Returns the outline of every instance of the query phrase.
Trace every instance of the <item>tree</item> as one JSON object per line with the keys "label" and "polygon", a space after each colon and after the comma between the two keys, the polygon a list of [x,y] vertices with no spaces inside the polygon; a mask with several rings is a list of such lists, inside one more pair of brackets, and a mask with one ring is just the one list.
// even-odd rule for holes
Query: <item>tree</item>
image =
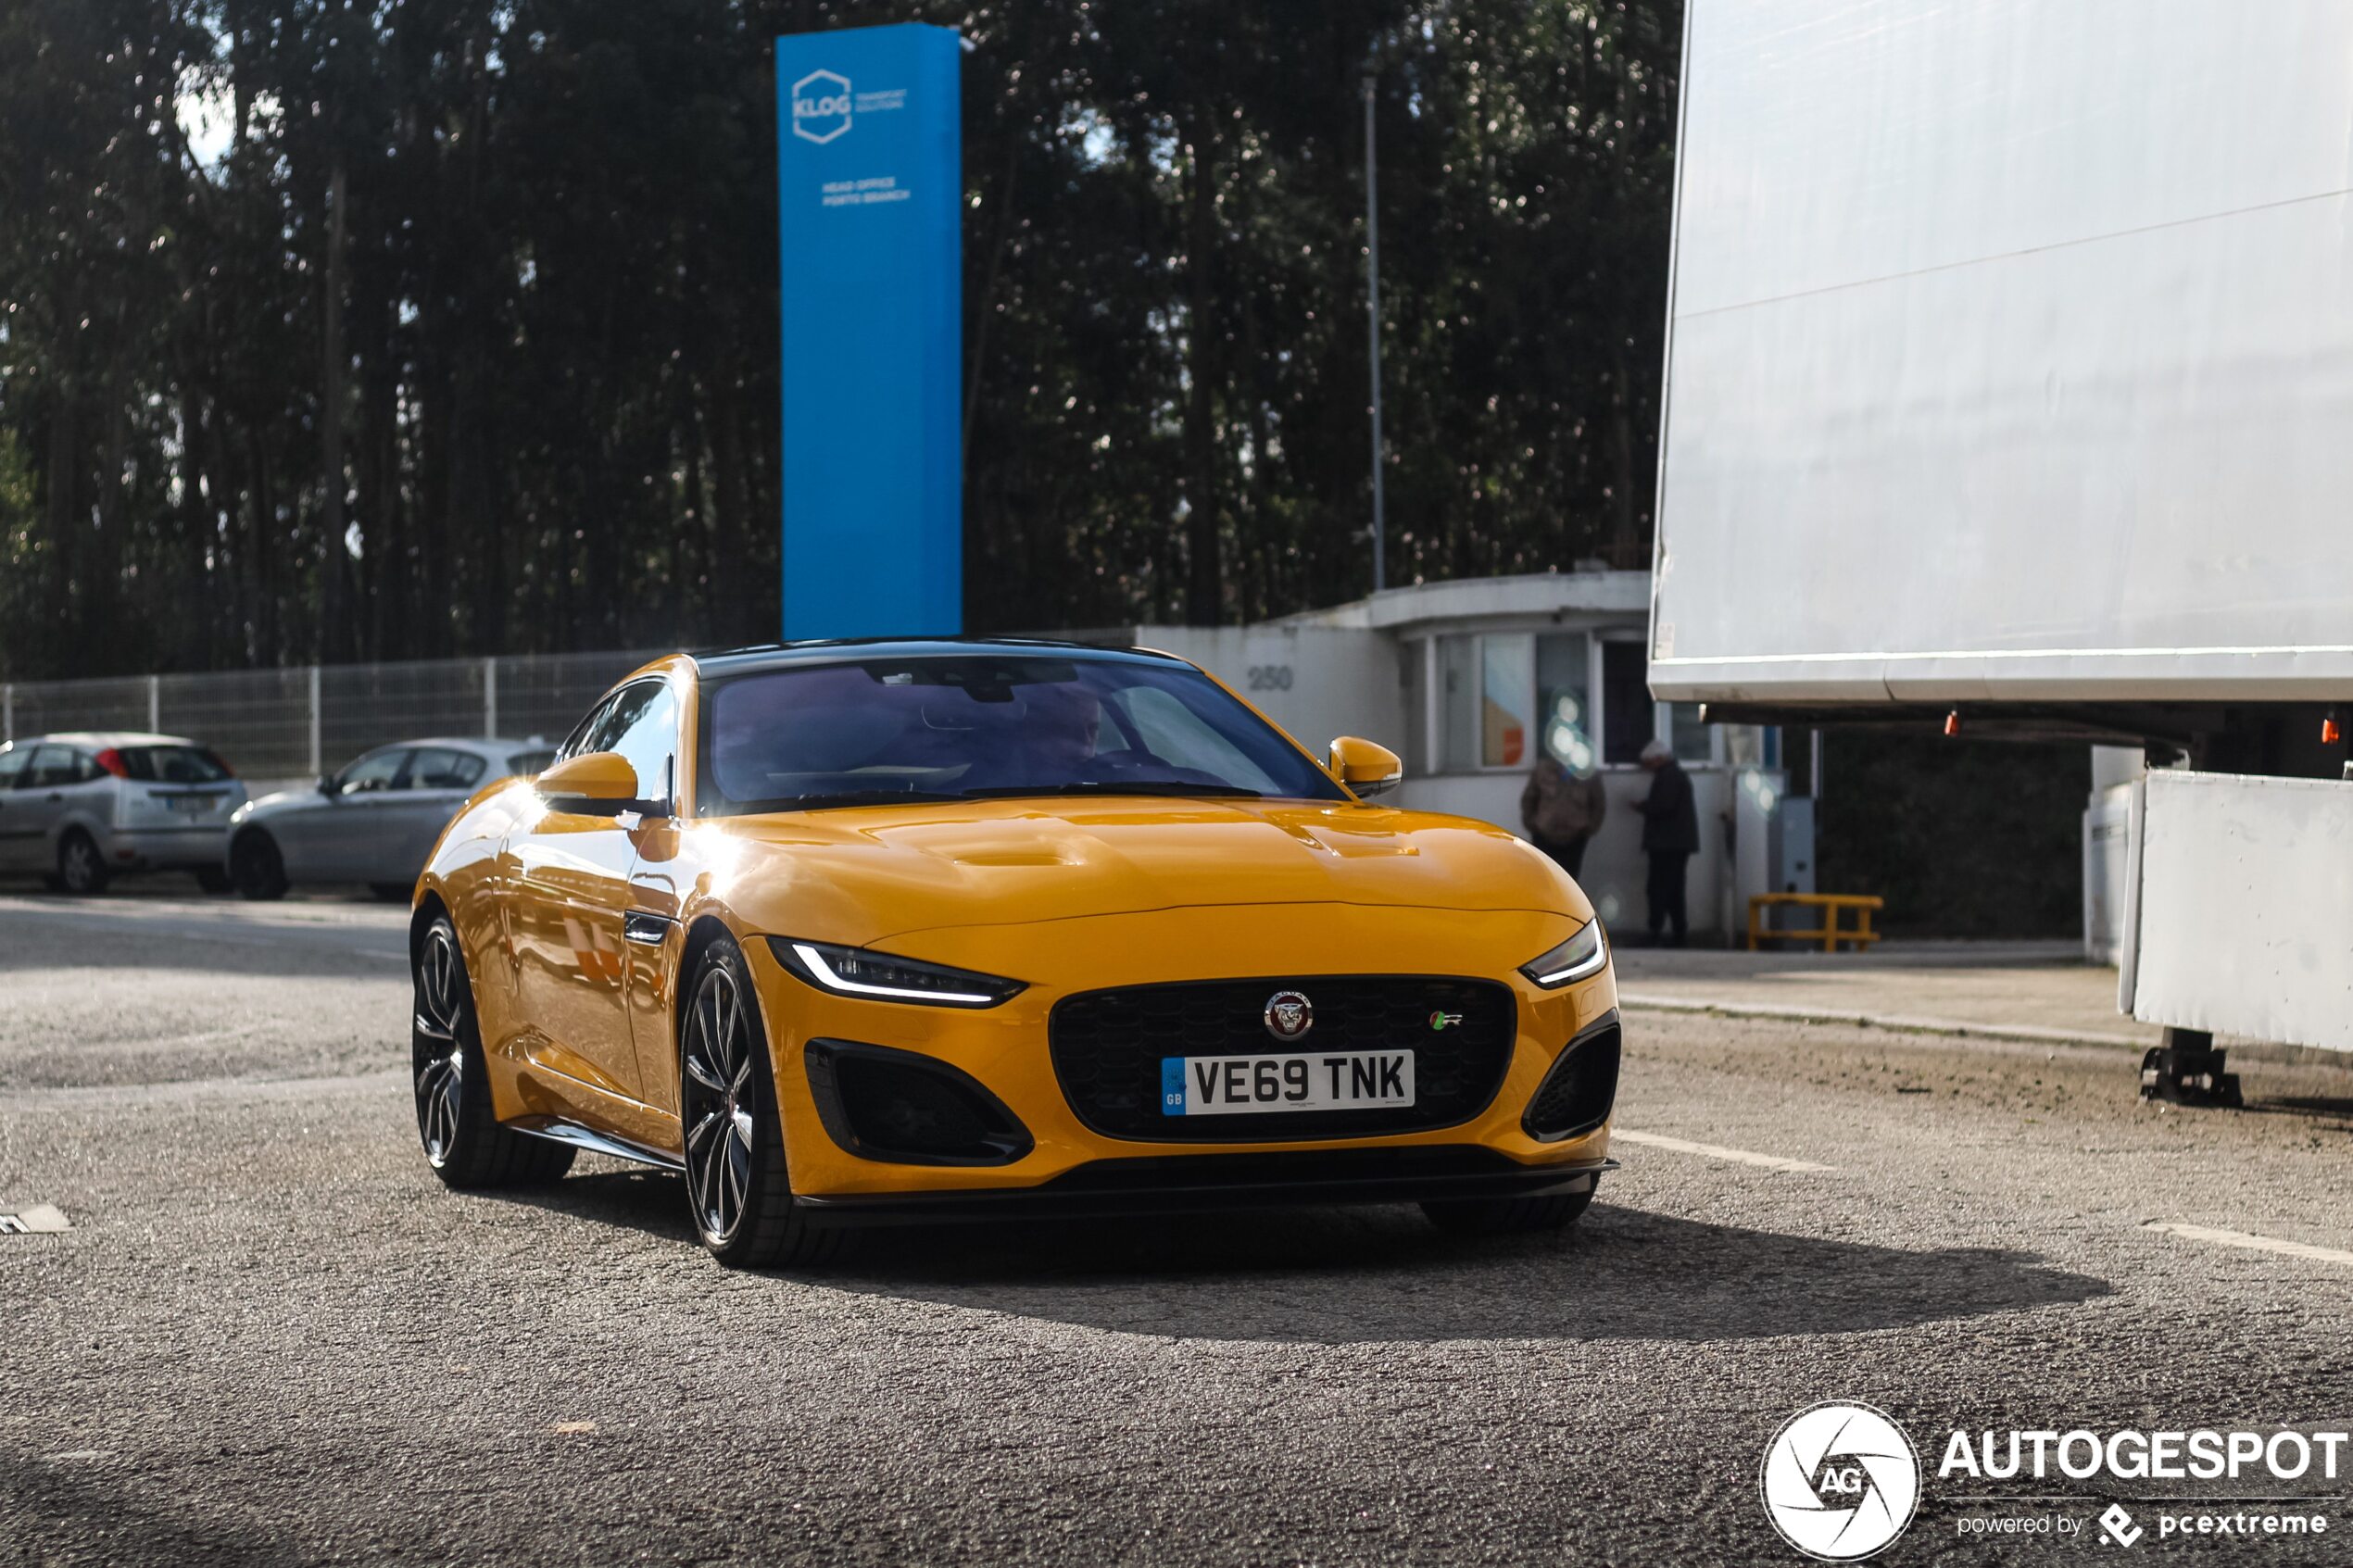
{"label": "tree", "polygon": [[778,557],[774,111],[767,41],[778,31],[918,19],[965,34],[967,621],[981,631],[1257,618],[1354,597],[1368,584],[1360,73],[1379,73],[1394,577],[1404,579],[1643,561],[1649,540],[1679,12],[1637,0],[1002,0],[978,5],[768,0],[22,0],[0,12],[0,671],[16,676],[755,639],[774,634]]}

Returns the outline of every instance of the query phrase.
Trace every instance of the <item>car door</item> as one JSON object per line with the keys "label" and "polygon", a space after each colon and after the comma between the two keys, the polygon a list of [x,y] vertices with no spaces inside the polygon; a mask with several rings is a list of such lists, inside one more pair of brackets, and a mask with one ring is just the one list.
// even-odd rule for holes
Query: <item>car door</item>
{"label": "car door", "polygon": [[383,747],[360,756],[331,781],[323,809],[288,814],[281,846],[290,879],[317,882],[374,881],[368,873],[384,857],[379,844],[387,831],[396,829],[399,787],[414,749],[405,745]]}
{"label": "car door", "polygon": [[0,871],[21,872],[36,869],[34,859],[37,852],[38,830],[28,826],[32,817],[29,803],[16,798],[13,793],[23,779],[34,747],[20,745],[0,749]]}
{"label": "car door", "polygon": [[[514,947],[519,1012],[542,1037],[533,1051],[546,1066],[610,1094],[642,1102],[645,1091],[625,1006],[629,914],[634,904],[631,874],[642,825],[634,813],[624,818],[550,810],[508,841],[510,928]],[[640,799],[664,798],[680,721],[680,704],[666,677],[631,683],[609,696],[566,744],[560,759],[598,751],[618,752],[638,768]]]}
{"label": "car door", "polygon": [[395,791],[378,809],[378,832],[363,851],[367,859],[357,873],[360,880],[380,884],[414,883],[437,838],[487,770],[483,757],[453,746],[420,746],[414,750]]}
{"label": "car door", "polygon": [[26,869],[46,872],[55,870],[57,828],[84,791],[83,757],[71,746],[46,742],[35,747],[10,799],[11,818],[10,832],[21,847]]}

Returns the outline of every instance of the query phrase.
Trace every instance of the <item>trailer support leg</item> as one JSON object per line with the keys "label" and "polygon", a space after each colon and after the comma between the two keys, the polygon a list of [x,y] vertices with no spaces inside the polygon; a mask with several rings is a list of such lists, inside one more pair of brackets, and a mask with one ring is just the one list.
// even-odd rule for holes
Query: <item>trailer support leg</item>
{"label": "trailer support leg", "polygon": [[2141,1070],[2141,1098],[2191,1106],[2236,1109],[2243,1104],[2238,1076],[2225,1070],[2225,1051],[2214,1049],[2210,1032],[2166,1027],[2161,1045],[2145,1052]]}

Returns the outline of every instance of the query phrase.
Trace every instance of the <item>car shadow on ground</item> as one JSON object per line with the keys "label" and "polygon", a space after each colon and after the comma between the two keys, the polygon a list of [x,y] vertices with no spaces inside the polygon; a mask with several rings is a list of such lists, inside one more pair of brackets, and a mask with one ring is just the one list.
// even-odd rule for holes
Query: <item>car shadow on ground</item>
{"label": "car shadow on ground", "polygon": [[[1343,1343],[1513,1339],[1710,1341],[1883,1330],[2082,1302],[2111,1293],[2106,1281],[2051,1266],[2028,1253],[1991,1248],[1906,1248],[1689,1220],[1602,1201],[1571,1230],[1549,1236],[1470,1239],[1441,1235],[1413,1208],[1316,1209],[1080,1222],[1000,1222],[961,1226],[885,1227],[857,1233],[842,1259],[818,1269],[783,1271],[778,1277],[869,1296],[971,1308],[1117,1331],[1184,1338]],[[585,1173],[513,1198],[596,1223],[624,1225],[694,1248],[680,1178],[652,1173]]]}
{"label": "car shadow on ground", "polygon": [[2286,1115],[2335,1123],[2322,1130],[2353,1133],[2353,1097],[2320,1096],[2264,1096],[2249,1098],[2242,1109],[2248,1113],[2267,1115]]}

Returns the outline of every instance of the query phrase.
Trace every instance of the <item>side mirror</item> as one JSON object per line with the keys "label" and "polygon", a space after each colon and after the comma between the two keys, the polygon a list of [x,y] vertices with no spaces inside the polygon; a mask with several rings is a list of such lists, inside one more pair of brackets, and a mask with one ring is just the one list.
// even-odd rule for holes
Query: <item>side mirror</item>
{"label": "side mirror", "polygon": [[321,796],[333,798],[336,792],[335,779],[332,776],[321,774],[315,781],[315,788]]}
{"label": "side mirror", "polygon": [[551,809],[587,815],[616,816],[630,809],[642,809],[645,804],[636,798],[637,782],[635,769],[625,758],[611,752],[589,752],[552,765],[536,777],[535,787]]}
{"label": "side mirror", "polygon": [[1402,761],[1396,754],[1372,741],[1344,735],[1329,743],[1327,768],[1359,797],[1369,798],[1393,790],[1403,780]]}

